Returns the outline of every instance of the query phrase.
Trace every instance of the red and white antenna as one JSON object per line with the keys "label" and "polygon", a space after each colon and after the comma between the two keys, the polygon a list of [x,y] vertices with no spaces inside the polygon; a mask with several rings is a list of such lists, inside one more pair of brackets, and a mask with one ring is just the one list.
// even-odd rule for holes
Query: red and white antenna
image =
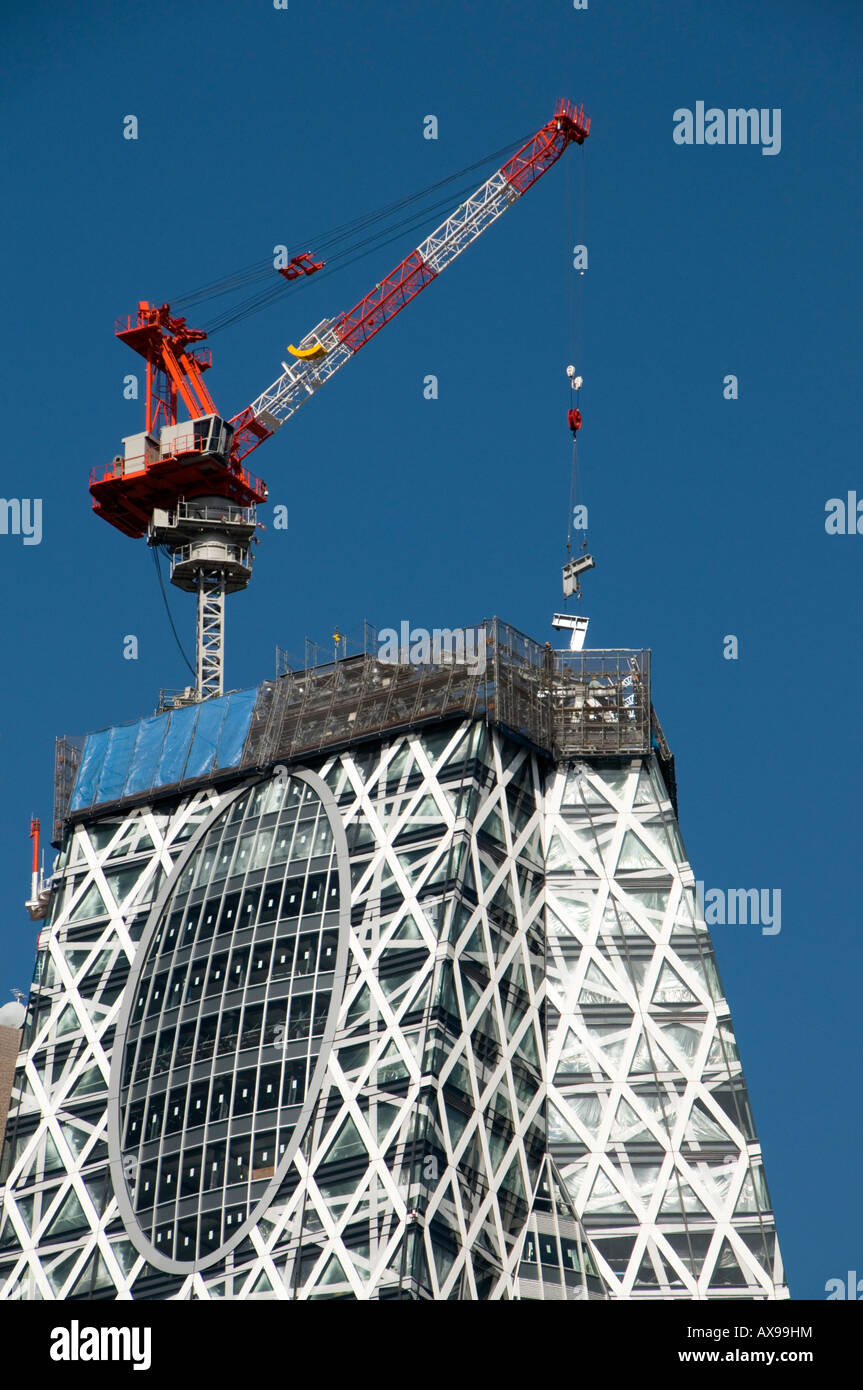
{"label": "red and white antenna", "polygon": [[32,921],[42,921],[46,915],[51,893],[50,882],[46,884],[44,877],[44,870],[40,860],[40,840],[41,824],[39,818],[31,818],[29,836],[33,842],[31,884],[31,895],[25,905]]}

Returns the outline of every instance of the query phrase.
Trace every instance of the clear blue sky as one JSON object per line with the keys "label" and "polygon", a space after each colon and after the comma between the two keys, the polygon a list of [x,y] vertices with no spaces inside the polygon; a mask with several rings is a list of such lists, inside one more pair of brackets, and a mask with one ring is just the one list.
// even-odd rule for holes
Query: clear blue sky
{"label": "clear blue sky", "polygon": [[[793,1295],[822,1299],[826,1280],[863,1266],[859,1170],[860,784],[860,536],[826,536],[825,501],[862,486],[856,405],[861,371],[860,163],[862,11],[852,0],[593,1],[580,13],[567,0],[383,4],[293,0],[284,12],[265,0],[133,5],[17,3],[3,6],[5,496],[43,498],[42,545],[0,535],[5,627],[0,738],[3,912],[0,1001],[30,980],[35,933],[26,916],[29,814],[51,820],[53,739],[151,712],[160,687],[186,683],[143,542],[133,543],[92,516],[86,482],[142,424],[140,404],[122,400],[122,378],[137,362],[113,337],[114,316],[228,273],[317,228],[329,228],[424,186],[543,124],[561,95],[585,102],[594,126],[583,156],[576,150],[364,352],[252,459],[290,515],[288,532],[266,531],[251,589],[229,605],[228,685],[246,687],[272,674],[275,643],[301,653],[304,640],[362,624],[452,626],[496,613],[544,641],[558,597],[570,482],[564,366],[575,359],[585,378],[580,456],[597,570],[586,585],[591,645],[652,647],[655,702],[677,758],[683,833],[696,874],[709,886],[781,889],[782,932],[717,927],[716,946],[748,1077]],[[215,339],[210,386],[224,415],[233,415],[277,375],[285,344],[356,300],[419,239],[411,236]],[[782,109],[782,152],[674,144],[673,111],[706,106]],[[576,345],[570,334],[571,242],[589,245]],[[194,633],[191,600],[169,591],[186,645]],[[585,221],[567,215],[567,181],[576,203],[585,169]],[[124,635],[139,637],[140,660],[123,660]],[[122,139],[124,115],[139,117],[138,142]],[[723,400],[723,377],[739,376],[739,400]],[[739,637],[739,660],[723,660],[724,635]],[[423,400],[426,374],[439,376],[439,400]],[[425,115],[438,116],[439,140],[422,139]]]}

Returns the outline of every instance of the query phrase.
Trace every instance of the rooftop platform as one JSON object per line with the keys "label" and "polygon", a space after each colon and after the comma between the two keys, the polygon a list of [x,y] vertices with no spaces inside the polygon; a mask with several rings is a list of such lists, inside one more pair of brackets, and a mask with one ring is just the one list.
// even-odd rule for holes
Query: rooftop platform
{"label": "rooftop platform", "polygon": [[650,693],[650,654],[648,650],[606,649],[571,652],[551,649],[496,618],[470,628],[445,630],[425,653],[421,643],[387,652],[376,636],[357,654],[290,669],[252,689],[171,710],[79,738],[58,738],[55,771],[54,843],[59,843],[66,823],[163,794],[202,785],[216,777],[257,770],[438,721],[457,718],[484,719],[558,762],[584,756],[635,755],[649,752],[653,733],[665,758],[671,758],[652,712]]}

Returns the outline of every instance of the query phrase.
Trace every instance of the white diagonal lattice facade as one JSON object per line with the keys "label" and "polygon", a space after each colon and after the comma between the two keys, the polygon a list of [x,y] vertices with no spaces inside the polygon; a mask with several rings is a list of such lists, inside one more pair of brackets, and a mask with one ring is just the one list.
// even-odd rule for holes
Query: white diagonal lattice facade
{"label": "white diagonal lattice facade", "polygon": [[612,1297],[767,1298],[787,1296],[761,1159],[727,1003],[723,996],[709,935],[697,905],[694,880],[655,756],[624,763],[578,764],[555,771],[546,788],[549,1142],[577,1211],[583,1218]]}
{"label": "white diagonal lattice facade", "polygon": [[706,929],[692,924],[691,881],[661,781],[648,760],[566,773],[478,721],[390,737],[295,768],[77,824],[61,851],[49,925],[42,935],[3,1163],[7,1177],[0,1243],[0,1298],[476,1299],[707,1296],[774,1297],[771,1267],[754,1234],[774,1235],[754,1137],[731,1117],[749,1114],[726,1008],[719,997]]}

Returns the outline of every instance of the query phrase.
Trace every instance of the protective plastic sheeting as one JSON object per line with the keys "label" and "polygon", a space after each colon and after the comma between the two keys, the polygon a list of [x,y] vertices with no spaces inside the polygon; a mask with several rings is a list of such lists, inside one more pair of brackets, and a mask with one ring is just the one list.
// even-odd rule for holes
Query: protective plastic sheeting
{"label": "protective plastic sheeting", "polygon": [[255,688],[87,735],[69,808],[72,812],[142,794],[156,788],[174,785],[203,777],[216,770],[234,767],[240,763],[258,692]]}

